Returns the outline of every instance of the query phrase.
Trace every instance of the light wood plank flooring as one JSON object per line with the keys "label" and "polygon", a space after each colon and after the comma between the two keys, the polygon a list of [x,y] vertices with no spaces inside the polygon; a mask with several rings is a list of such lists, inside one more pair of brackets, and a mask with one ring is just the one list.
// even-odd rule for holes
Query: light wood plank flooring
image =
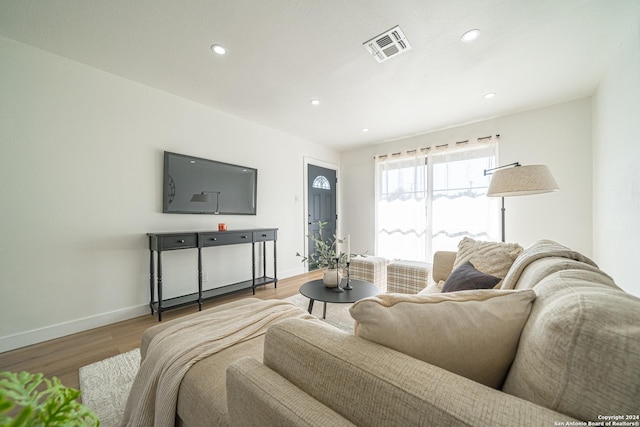
{"label": "light wood plank flooring", "polygon": [[[41,372],[47,377],[57,376],[65,386],[79,389],[78,371],[80,367],[138,348],[143,330],[158,323],[157,315],[147,315],[82,332],[0,354],[0,371],[28,371],[33,373]],[[305,282],[321,278],[321,272],[316,271],[301,275],[279,280],[277,289],[271,284],[258,288],[255,297],[263,299],[283,299],[297,294],[300,286]],[[251,290],[241,292],[205,302],[203,309],[252,296]],[[163,321],[174,319],[197,311],[197,304],[186,307],[163,312]]]}

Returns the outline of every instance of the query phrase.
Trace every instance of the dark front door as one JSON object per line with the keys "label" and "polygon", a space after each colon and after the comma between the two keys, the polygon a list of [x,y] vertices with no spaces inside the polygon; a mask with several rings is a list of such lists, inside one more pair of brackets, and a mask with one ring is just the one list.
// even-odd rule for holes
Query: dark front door
{"label": "dark front door", "polygon": [[[308,225],[309,233],[318,236],[318,222],[327,222],[323,229],[323,239],[332,239],[336,231],[336,223],[337,219],[336,210],[336,171],[331,169],[324,168],[313,165],[308,165],[308,176],[307,180],[308,194]],[[315,253],[315,243],[309,240],[308,247],[308,254]],[[310,270],[315,269],[310,266]]]}

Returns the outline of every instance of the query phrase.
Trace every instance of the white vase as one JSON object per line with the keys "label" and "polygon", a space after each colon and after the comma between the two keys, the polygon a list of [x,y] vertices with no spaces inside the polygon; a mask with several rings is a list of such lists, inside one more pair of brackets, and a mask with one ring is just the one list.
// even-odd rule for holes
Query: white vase
{"label": "white vase", "polygon": [[338,283],[342,280],[342,273],[337,269],[329,269],[329,268],[325,270],[323,277],[323,282],[326,287],[333,288],[337,287]]}

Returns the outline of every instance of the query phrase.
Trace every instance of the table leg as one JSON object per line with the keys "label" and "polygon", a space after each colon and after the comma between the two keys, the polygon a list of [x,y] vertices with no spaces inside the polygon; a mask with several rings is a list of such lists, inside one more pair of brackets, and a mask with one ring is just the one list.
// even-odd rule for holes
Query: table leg
{"label": "table leg", "polygon": [[163,295],[162,288],[163,285],[162,280],[162,255],[161,257],[162,252],[158,251],[157,254],[157,286],[158,302],[157,306],[158,316],[158,320],[162,322],[162,299]]}
{"label": "table leg", "polygon": [[198,301],[197,299],[198,305],[198,310],[201,311],[202,309],[203,297],[202,299],[203,291],[203,275],[202,260],[201,249],[202,248],[198,247]]}
{"label": "table leg", "polygon": [[155,272],[154,255],[153,250],[150,250],[150,301],[149,305],[152,315],[155,314],[154,308],[155,290],[154,288],[155,284]]}
{"label": "table leg", "polygon": [[312,312],[314,301],[313,299],[310,299],[308,307],[308,313],[311,314],[312,314]]}
{"label": "table leg", "polygon": [[261,277],[266,278],[267,276],[266,255],[266,241],[263,241],[262,244],[262,252],[263,258],[262,262],[263,268],[263,276]]}
{"label": "table leg", "polygon": [[276,245],[276,240],[274,240],[273,243],[273,262],[274,268],[273,266],[274,282],[274,287],[277,288],[277,284],[278,280],[277,275],[277,257],[276,252],[277,254]]}
{"label": "table leg", "polygon": [[255,295],[256,283],[256,274],[255,270],[256,266],[255,247],[255,242],[252,242],[252,291],[253,295]]}
{"label": "table leg", "polygon": [[323,319],[326,319],[326,312],[327,306],[327,302],[324,302],[323,313]]}

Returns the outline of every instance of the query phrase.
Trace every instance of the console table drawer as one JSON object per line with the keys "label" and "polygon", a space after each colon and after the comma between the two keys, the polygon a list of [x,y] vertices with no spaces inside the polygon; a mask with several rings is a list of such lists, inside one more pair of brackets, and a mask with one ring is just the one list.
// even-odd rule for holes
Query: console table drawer
{"label": "console table drawer", "polygon": [[203,233],[203,239],[202,246],[205,247],[227,245],[246,243],[252,243],[252,236],[251,231],[247,232],[231,232],[209,233]]}
{"label": "console table drawer", "polygon": [[169,236],[158,236],[158,245],[159,249],[164,250],[178,249],[191,248],[197,248],[197,236],[194,232],[194,234],[177,234]]}
{"label": "console table drawer", "polygon": [[272,241],[275,240],[276,235],[276,231],[274,230],[261,230],[259,231],[254,231],[253,234],[253,240],[256,242],[268,241]]}

